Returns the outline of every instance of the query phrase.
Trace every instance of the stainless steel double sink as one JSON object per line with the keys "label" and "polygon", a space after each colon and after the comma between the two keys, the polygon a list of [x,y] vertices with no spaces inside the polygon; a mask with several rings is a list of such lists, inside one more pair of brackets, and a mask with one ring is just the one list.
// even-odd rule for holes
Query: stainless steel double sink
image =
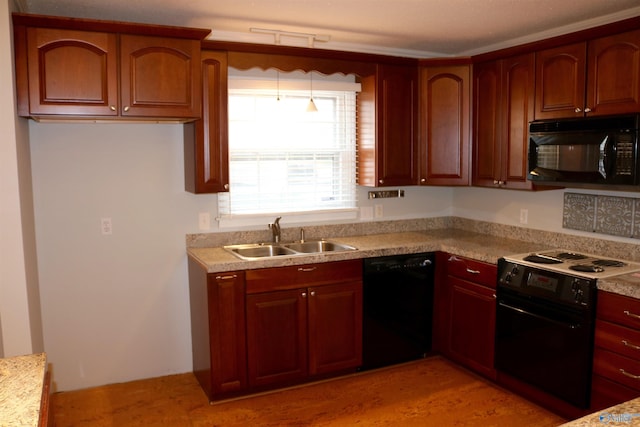
{"label": "stainless steel double sink", "polygon": [[316,254],[330,252],[337,252],[358,250],[355,247],[325,240],[308,241],[287,243],[260,243],[232,245],[224,246],[223,248],[238,257],[244,260],[251,260],[262,259],[272,257]]}

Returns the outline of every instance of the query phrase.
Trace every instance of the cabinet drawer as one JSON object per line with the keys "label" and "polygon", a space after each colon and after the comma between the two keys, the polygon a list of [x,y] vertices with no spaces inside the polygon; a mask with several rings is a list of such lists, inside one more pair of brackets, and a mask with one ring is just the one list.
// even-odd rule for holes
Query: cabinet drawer
{"label": "cabinet drawer", "polygon": [[326,263],[310,264],[262,269],[250,270],[246,270],[246,291],[248,294],[281,290],[293,289],[303,287],[318,286],[328,284],[362,280],[362,260],[348,260]]}
{"label": "cabinet drawer", "polygon": [[636,360],[596,347],[594,351],[594,358],[593,373],[602,376],[616,382],[640,391],[640,364]]}
{"label": "cabinet drawer", "polygon": [[495,289],[497,278],[497,266],[495,265],[482,262],[454,255],[450,255],[447,260],[447,271],[449,275],[457,277]]}
{"label": "cabinet drawer", "polygon": [[607,292],[598,292],[597,317],[599,319],[606,320],[636,329],[640,329],[640,300]]}
{"label": "cabinet drawer", "polygon": [[630,400],[640,396],[640,391],[619,384],[597,375],[594,375],[592,379],[591,408],[592,411],[598,411]]}
{"label": "cabinet drawer", "polygon": [[602,348],[624,355],[640,362],[640,331],[597,319],[595,333],[595,345]]}

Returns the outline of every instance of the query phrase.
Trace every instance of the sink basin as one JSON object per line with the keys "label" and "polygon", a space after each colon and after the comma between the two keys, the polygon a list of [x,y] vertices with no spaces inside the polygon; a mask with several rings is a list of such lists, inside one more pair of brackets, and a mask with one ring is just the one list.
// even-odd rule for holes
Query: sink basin
{"label": "sink basin", "polygon": [[244,259],[253,259],[286,255],[295,255],[296,252],[283,246],[275,244],[248,244],[246,245],[233,245],[223,247],[227,250]]}
{"label": "sink basin", "polygon": [[287,248],[292,249],[297,252],[306,253],[313,253],[332,252],[353,250],[357,249],[351,246],[328,241],[321,240],[319,241],[314,241],[298,242],[283,244],[283,246]]}
{"label": "sink basin", "polygon": [[287,243],[263,243],[232,245],[224,246],[224,249],[238,257],[245,260],[251,260],[282,256],[287,256],[333,252],[357,250],[356,248],[348,245],[322,240],[317,241],[311,241]]}

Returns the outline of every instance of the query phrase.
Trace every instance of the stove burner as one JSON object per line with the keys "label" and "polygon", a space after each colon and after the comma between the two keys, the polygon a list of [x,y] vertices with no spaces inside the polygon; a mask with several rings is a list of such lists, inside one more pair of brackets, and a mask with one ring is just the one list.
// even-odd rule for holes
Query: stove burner
{"label": "stove burner", "polygon": [[604,268],[601,267],[597,265],[589,264],[577,264],[569,267],[569,269],[577,271],[595,273],[599,273],[605,271]]}
{"label": "stove burner", "polygon": [[582,254],[569,252],[563,252],[558,254],[555,256],[561,259],[572,260],[579,260],[587,258],[587,256]]}
{"label": "stove burner", "polygon": [[558,264],[563,262],[564,261],[551,257],[542,255],[532,254],[523,258],[523,260],[539,264]]}
{"label": "stove burner", "polygon": [[623,267],[627,265],[627,264],[621,261],[605,259],[597,259],[593,261],[592,260],[592,264],[599,266],[606,267]]}

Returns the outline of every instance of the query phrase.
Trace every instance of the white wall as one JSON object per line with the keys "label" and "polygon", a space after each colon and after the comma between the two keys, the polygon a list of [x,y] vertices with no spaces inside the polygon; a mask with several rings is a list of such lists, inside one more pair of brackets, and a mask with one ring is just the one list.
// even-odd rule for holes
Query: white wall
{"label": "white wall", "polygon": [[[198,211],[210,211],[214,196],[195,196],[184,191],[182,125],[162,124],[40,124],[30,121],[36,224],[45,343],[49,359],[54,365],[55,379],[59,388],[65,390],[191,370],[191,355],[185,234],[197,232]],[[101,235],[100,219],[104,217],[112,218],[113,235]]]}
{"label": "white wall", "polygon": [[0,118],[0,356],[12,356],[43,351],[43,343],[34,234],[28,135],[26,120],[17,118],[14,87],[11,13],[14,5],[7,0],[0,0],[0,64],[0,109],[1,113]]}

